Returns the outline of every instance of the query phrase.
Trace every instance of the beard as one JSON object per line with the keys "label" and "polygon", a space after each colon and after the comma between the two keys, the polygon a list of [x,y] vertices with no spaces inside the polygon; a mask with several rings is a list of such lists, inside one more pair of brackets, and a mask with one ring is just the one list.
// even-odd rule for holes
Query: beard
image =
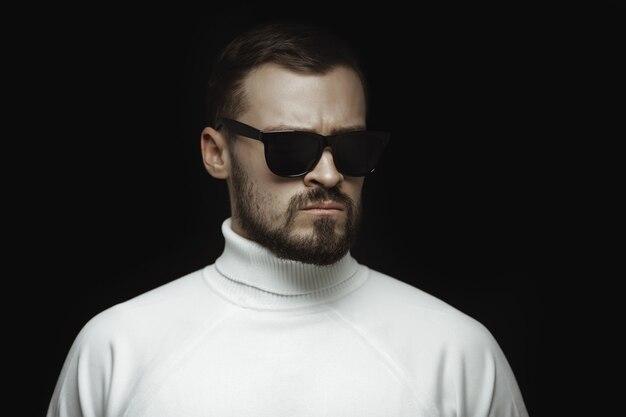
{"label": "beard", "polygon": [[[274,217],[279,222],[279,226],[271,226],[271,216],[267,211],[273,207],[271,203],[255,186],[241,166],[232,158],[232,167],[231,185],[233,189],[233,194],[235,213],[241,227],[246,233],[248,238],[262,245],[280,258],[318,265],[329,265],[335,263],[345,256],[355,242],[361,218],[361,205],[356,203],[336,186],[330,188],[318,187],[293,196],[289,201],[287,210],[283,213],[275,213]],[[313,220],[312,231],[308,236],[293,235],[295,218],[300,210],[313,202],[329,201],[329,199],[345,206],[346,220],[341,233],[337,233],[337,219],[324,216]]]}

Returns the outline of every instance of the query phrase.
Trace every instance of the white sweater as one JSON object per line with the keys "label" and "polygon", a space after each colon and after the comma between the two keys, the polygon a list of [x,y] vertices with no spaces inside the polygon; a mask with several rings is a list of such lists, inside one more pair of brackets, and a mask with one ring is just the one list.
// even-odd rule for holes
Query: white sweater
{"label": "white sweater", "polygon": [[279,259],[261,246],[234,233],[227,218],[222,227],[226,247],[215,263],[104,311],[89,321],[79,333],[68,355],[49,406],[47,417],[493,417],[524,417],[528,415],[512,371],[494,338],[481,324],[443,302],[407,284],[357,263],[349,254],[332,266],[323,267]]}

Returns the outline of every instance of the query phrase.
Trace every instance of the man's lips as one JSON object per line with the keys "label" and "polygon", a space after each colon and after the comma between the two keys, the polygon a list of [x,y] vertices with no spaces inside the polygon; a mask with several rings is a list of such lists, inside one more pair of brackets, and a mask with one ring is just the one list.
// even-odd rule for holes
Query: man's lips
{"label": "man's lips", "polygon": [[333,201],[324,201],[320,202],[312,203],[303,208],[302,210],[330,210],[341,211],[345,210],[344,205]]}

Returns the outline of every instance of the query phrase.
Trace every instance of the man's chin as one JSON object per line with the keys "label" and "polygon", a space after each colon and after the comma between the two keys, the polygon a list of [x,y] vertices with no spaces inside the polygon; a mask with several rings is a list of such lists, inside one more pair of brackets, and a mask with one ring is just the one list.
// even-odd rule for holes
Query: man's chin
{"label": "man's chin", "polygon": [[252,222],[248,222],[252,227],[246,230],[251,239],[256,241],[268,249],[280,258],[293,260],[316,265],[328,265],[338,261],[347,254],[355,236],[346,229],[346,223],[325,217],[309,220],[296,216],[288,227],[273,230],[258,226]]}
{"label": "man's chin", "polygon": [[320,217],[314,217],[308,215],[297,218],[290,229],[289,236],[298,239],[312,239],[333,236],[336,238],[342,238],[345,234],[345,221],[341,221],[337,219],[324,216]]}

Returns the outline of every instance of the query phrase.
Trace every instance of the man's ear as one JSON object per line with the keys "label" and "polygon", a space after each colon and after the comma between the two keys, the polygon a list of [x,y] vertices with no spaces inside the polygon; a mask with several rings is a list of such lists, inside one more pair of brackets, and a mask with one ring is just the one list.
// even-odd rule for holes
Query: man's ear
{"label": "man's ear", "polygon": [[228,178],[230,169],[229,164],[229,154],[226,139],[222,133],[210,127],[205,127],[202,132],[201,137],[201,145],[204,165],[209,174],[215,178],[222,179]]}

